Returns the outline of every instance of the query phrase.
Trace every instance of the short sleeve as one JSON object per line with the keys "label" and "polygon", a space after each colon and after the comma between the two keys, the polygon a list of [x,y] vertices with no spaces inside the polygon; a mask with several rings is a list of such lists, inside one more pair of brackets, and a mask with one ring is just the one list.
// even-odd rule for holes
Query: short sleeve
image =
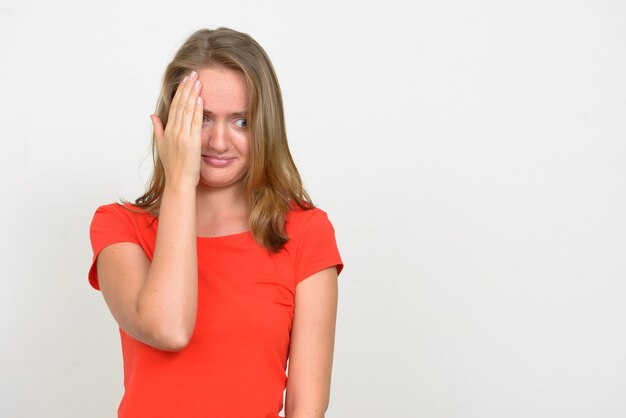
{"label": "short sleeve", "polygon": [[298,248],[296,254],[295,263],[296,285],[305,279],[316,273],[329,267],[336,266],[338,274],[343,270],[343,263],[336,242],[335,231],[327,215],[324,211],[317,209],[313,209],[314,213],[306,220],[301,230],[301,234],[298,238]]}
{"label": "short sleeve", "polygon": [[97,273],[96,263],[97,257],[102,249],[111,244],[121,242],[131,242],[139,244],[139,242],[136,231],[129,217],[123,212],[127,210],[116,204],[113,204],[99,207],[95,213],[90,226],[90,238],[93,251],[93,256],[88,275],[89,282],[93,288],[100,290]]}

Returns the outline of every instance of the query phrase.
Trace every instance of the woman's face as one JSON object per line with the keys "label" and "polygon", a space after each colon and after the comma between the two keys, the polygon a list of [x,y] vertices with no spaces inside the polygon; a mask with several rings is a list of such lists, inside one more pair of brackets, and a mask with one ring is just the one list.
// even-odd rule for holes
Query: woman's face
{"label": "woman's face", "polygon": [[198,78],[201,83],[201,96],[203,101],[204,115],[201,139],[202,145],[202,160],[200,172],[200,184],[213,188],[224,188],[237,185],[249,168],[251,156],[250,132],[246,113],[248,100],[248,94],[245,76],[242,72],[221,67],[197,69]]}

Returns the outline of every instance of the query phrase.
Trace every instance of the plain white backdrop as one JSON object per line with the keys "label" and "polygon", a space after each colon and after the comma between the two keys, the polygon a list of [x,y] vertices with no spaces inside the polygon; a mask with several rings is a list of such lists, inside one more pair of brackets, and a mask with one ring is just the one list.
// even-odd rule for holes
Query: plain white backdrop
{"label": "plain white backdrop", "polygon": [[122,393],[122,364],[118,330],[99,292],[88,287],[87,272],[92,256],[87,229],[96,206],[141,195],[149,174],[150,113],[154,110],[163,70],[182,41],[197,28],[226,26],[251,34],[270,54],[282,85],[291,148],[308,190],[333,221],[346,267],[340,278],[340,306],[329,418],[410,417],[442,418],[626,417],[626,4],[622,1],[324,1],[308,2],[250,1],[106,2],[1,0],[0,5],[0,155],[3,197],[0,207],[1,264],[0,295],[0,415],[6,417],[113,418]]}

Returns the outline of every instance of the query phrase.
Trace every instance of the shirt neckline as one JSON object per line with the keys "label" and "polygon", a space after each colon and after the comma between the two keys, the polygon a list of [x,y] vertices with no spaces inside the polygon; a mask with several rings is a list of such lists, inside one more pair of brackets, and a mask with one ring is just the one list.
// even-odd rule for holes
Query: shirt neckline
{"label": "shirt neckline", "polygon": [[195,235],[198,241],[204,241],[208,242],[209,241],[213,242],[234,240],[253,236],[249,230],[241,232],[232,234],[217,236],[207,236],[209,237]]}
{"label": "shirt neckline", "polygon": [[[196,235],[196,241],[213,242],[226,241],[244,238],[248,237],[252,237],[251,231],[249,230],[238,232],[238,233],[216,236],[200,236]],[[153,218],[158,228],[158,224],[159,222],[158,218],[148,214],[149,216]]]}

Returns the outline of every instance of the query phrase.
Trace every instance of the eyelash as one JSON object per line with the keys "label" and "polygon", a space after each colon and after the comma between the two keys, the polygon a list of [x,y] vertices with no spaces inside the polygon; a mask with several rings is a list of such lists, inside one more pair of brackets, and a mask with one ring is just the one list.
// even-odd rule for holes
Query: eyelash
{"label": "eyelash", "polygon": [[[247,129],[248,127],[248,122],[246,118],[238,118],[240,119],[236,119],[235,122],[236,126],[241,129]],[[209,121],[209,119],[205,116],[203,116],[203,120],[202,122],[203,126],[207,126],[206,125]],[[244,122],[245,126],[241,126],[237,125],[237,122],[241,122],[240,121]]]}

